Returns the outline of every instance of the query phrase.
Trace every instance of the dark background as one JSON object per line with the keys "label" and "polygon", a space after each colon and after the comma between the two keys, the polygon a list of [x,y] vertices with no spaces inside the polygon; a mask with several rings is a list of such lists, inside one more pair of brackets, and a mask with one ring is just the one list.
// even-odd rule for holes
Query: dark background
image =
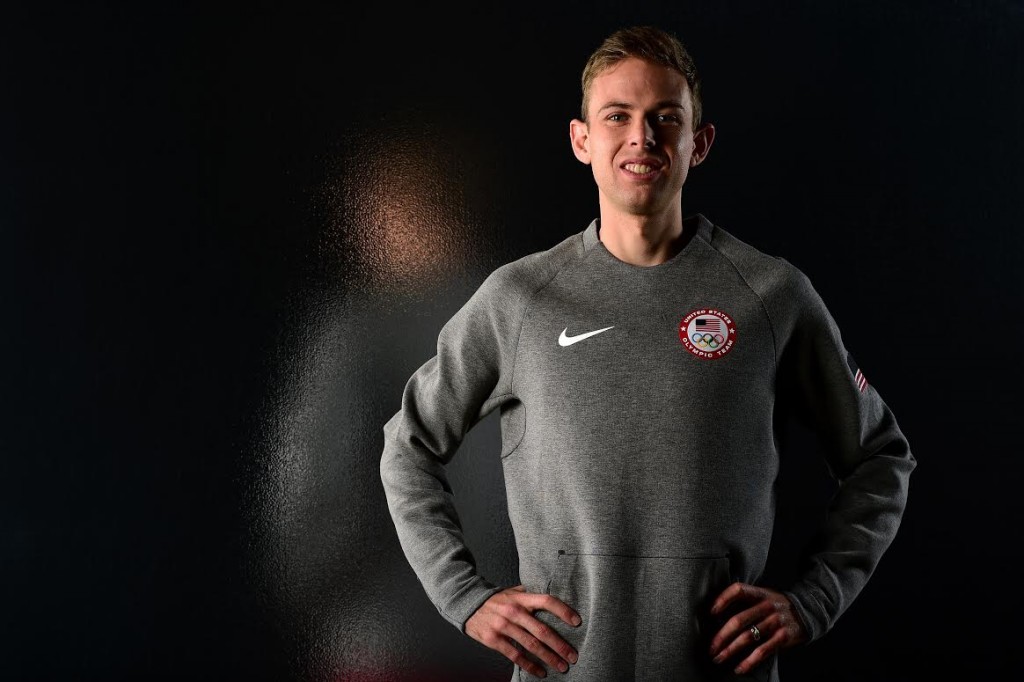
{"label": "dark background", "polygon": [[[597,213],[596,188],[568,147],[568,121],[578,112],[580,71],[590,50],[619,25],[656,22],[684,39],[705,79],[705,118],[718,127],[714,147],[684,189],[684,214],[698,212],[766,252],[786,257],[812,277],[865,374],[896,414],[919,462],[901,532],[862,595],[822,640],[784,655],[780,668],[785,681],[836,680],[1008,679],[1019,676],[1021,519],[1019,426],[1022,328],[1024,15],[1021,2],[549,3],[509,8],[285,3],[42,4],[7,12],[0,25],[4,103],[0,115],[4,334],[0,677],[12,680],[508,680],[512,663],[447,625],[430,604],[400,550],[378,477],[383,423],[397,410],[405,379],[433,354],[437,332],[494,267],[580,232]],[[517,560],[505,511],[496,414],[470,432],[450,470],[470,544],[487,579],[513,584]],[[786,474],[770,574],[783,579],[824,495],[825,473],[811,440],[797,442],[808,467]]]}

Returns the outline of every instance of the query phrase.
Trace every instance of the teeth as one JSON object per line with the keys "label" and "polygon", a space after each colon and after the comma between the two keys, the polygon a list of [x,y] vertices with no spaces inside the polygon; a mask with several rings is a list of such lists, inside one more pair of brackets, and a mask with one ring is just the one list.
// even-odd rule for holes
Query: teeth
{"label": "teeth", "polygon": [[641,174],[645,174],[650,172],[653,168],[652,166],[641,164],[626,164],[625,168],[631,172]]}

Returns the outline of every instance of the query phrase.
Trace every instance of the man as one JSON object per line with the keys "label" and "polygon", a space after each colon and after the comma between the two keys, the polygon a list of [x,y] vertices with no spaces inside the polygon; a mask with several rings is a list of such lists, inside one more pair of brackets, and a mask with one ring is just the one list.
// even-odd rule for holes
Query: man
{"label": "man", "polygon": [[[440,331],[436,354],[416,371],[405,386],[400,409],[385,425],[381,477],[401,544],[430,598],[446,621],[514,662],[513,680],[535,680],[551,673],[585,681],[747,679],[778,680],[778,652],[823,636],[860,592],[898,530],[915,461],[891,411],[859,371],[824,303],[805,275],[788,261],[758,251],[698,213],[683,219],[682,189],[689,172],[709,155],[715,127],[701,121],[700,80],[685,47],[669,33],[647,26],[614,32],[593,54],[584,69],[582,117],[569,124],[573,153],[592,169],[599,196],[599,219],[548,249],[498,267]],[[445,469],[467,431],[495,408],[500,410],[503,468],[523,584],[502,588],[479,575],[462,535]],[[840,483],[800,580],[783,587],[760,586],[774,523],[776,478],[780,467],[779,430],[791,415],[817,431],[829,469]]]}

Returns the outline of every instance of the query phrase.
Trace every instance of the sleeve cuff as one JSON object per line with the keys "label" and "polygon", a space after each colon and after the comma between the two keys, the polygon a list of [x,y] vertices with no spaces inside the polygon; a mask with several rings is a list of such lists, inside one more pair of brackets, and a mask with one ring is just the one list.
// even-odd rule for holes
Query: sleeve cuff
{"label": "sleeve cuff", "polygon": [[465,626],[470,617],[495,593],[502,591],[506,587],[495,586],[480,577],[476,582],[462,592],[448,604],[447,611],[441,611],[441,615],[461,632],[465,635]]}
{"label": "sleeve cuff", "polygon": [[808,606],[807,602],[809,601],[813,603],[813,599],[795,591],[784,591],[783,593],[790,601],[797,617],[803,626],[808,638],[806,644],[816,640],[824,635],[828,628],[826,624],[822,623],[820,619],[814,617],[813,612]]}

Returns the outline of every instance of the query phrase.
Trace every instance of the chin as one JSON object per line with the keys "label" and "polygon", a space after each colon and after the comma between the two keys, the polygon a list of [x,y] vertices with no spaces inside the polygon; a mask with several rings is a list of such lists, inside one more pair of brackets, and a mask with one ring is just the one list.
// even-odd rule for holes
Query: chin
{"label": "chin", "polygon": [[650,216],[660,214],[667,210],[669,203],[659,198],[657,199],[649,199],[631,202],[626,206],[626,210],[630,213],[634,215]]}

